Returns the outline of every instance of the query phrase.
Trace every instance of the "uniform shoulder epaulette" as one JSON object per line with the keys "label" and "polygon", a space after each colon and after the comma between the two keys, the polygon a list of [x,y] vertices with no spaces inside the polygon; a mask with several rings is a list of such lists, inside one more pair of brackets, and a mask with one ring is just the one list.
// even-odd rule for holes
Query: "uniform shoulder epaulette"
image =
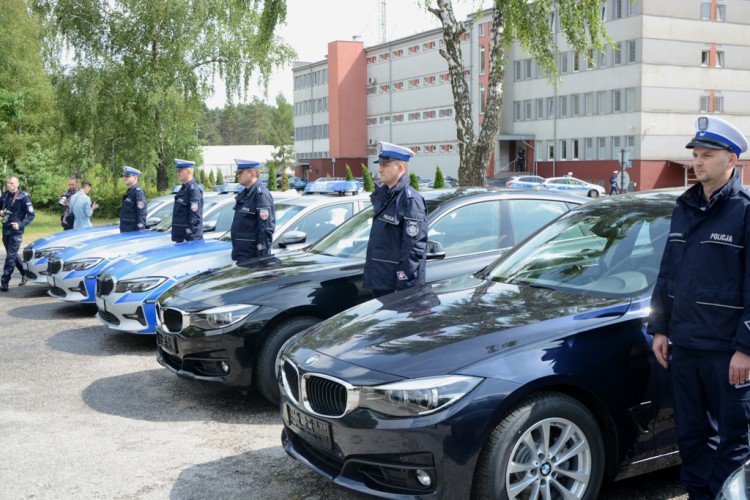
{"label": "uniform shoulder epaulette", "polygon": [[750,190],[747,188],[743,186],[738,192],[747,199],[750,200]]}

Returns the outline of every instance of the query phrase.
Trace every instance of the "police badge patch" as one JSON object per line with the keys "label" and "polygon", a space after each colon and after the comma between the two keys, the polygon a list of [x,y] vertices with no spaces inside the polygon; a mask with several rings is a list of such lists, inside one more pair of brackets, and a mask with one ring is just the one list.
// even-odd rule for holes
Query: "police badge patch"
{"label": "police badge patch", "polygon": [[403,272],[405,271],[399,271],[398,270],[397,275],[398,280],[406,280],[407,278],[405,273]]}
{"label": "police badge patch", "polygon": [[407,222],[406,229],[406,233],[411,237],[416,237],[419,232],[419,221],[415,220],[408,220]]}
{"label": "police badge patch", "polygon": [[143,202],[138,202],[137,205],[138,209],[143,209],[145,207],[145,203]]}
{"label": "police badge patch", "polygon": [[270,212],[268,208],[263,208],[258,210],[260,218],[263,220],[267,220],[269,217]]}
{"label": "police badge patch", "polygon": [[197,212],[198,208],[198,204],[197,202],[195,203],[191,203],[191,211],[196,212]]}

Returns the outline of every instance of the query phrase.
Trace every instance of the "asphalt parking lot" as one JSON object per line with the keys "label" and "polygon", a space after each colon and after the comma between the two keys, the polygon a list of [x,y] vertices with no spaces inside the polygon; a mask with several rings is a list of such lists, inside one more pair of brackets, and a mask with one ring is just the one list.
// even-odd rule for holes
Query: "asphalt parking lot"
{"label": "asphalt parking lot", "polygon": [[[281,425],[277,409],[254,393],[244,394],[176,378],[155,362],[154,338],[117,333],[104,327],[94,318],[95,308],[63,303],[46,295],[46,288],[38,285],[19,287],[16,273],[10,292],[0,295],[0,445],[3,455],[0,465],[0,499],[45,498],[190,499],[215,498],[278,499],[359,499],[370,498],[338,488],[287,457],[280,444]],[[678,471],[673,469],[605,486],[600,499],[687,499],[678,481]]]}

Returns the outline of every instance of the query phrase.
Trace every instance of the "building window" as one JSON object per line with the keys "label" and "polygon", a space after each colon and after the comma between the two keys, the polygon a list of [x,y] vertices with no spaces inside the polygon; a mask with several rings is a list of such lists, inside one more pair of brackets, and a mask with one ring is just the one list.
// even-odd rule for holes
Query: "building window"
{"label": "building window", "polygon": [[621,19],[623,16],[623,3],[624,1],[628,1],[629,2],[630,0],[614,0],[614,6],[613,19]]}
{"label": "building window", "polygon": [[612,108],[613,112],[623,112],[622,103],[622,92],[619,88],[612,91],[612,104],[613,104]]}
{"label": "building window", "polygon": [[376,117],[371,117],[367,119],[367,125],[377,125],[377,121],[378,121]]}
{"label": "building window", "polygon": [[573,53],[573,72],[579,72],[580,68],[580,54],[576,51],[574,52]]}
{"label": "building window", "polygon": [[374,95],[377,91],[377,87],[375,86],[371,86],[366,89],[366,94],[369,95]]}
{"label": "building window", "polygon": [[716,9],[716,21],[722,21],[722,22],[726,20],[726,5],[721,4],[717,4]]}
{"label": "building window", "polygon": [[593,147],[593,138],[586,138],[585,141],[585,148],[584,150],[585,160],[592,160],[594,159],[593,152],[594,154]]}
{"label": "building window", "polygon": [[598,114],[603,114],[608,113],[607,98],[607,91],[597,91],[597,108]]}
{"label": "building window", "polygon": [[710,62],[710,50],[703,50],[701,53],[701,66],[706,67],[708,67]]}
{"label": "building window", "polygon": [[716,62],[715,67],[720,67],[718,68],[724,67],[724,51],[716,51]]}
{"label": "building window", "polygon": [[[524,103],[525,116],[525,120],[531,120],[533,119],[532,110],[532,101],[527,99]],[[482,87],[481,91],[483,92],[484,90]]]}
{"label": "building window", "polygon": [[626,89],[626,111],[630,112],[634,112],[637,108],[636,101],[636,88],[630,88]]}
{"label": "building window", "polygon": [[613,61],[614,66],[619,65],[622,63],[622,46],[621,42],[617,42],[613,47],[612,45]]}
{"label": "building window", "polygon": [[437,113],[435,110],[431,110],[429,111],[424,111],[422,114],[422,118],[425,119],[431,119],[436,117]]}
{"label": "building window", "polygon": [[599,51],[598,54],[598,67],[601,68],[606,68],[608,64],[607,57],[606,47],[605,46],[604,50]]}
{"label": "building window", "polygon": [[522,80],[521,66],[521,62],[522,61],[518,60],[514,62],[514,81],[518,81]]}
{"label": "building window", "polygon": [[384,53],[379,55],[379,59],[382,61],[384,61],[389,59],[389,53]]}
{"label": "building window", "polygon": [[486,89],[484,85],[480,85],[479,89],[480,109],[480,114],[481,114],[485,113],[486,109]]}
{"label": "building window", "polygon": [[439,78],[440,80],[440,82],[446,82],[450,80],[450,74],[448,73],[443,73],[445,74],[441,74]]}
{"label": "building window", "polygon": [[571,96],[571,100],[572,116],[578,116],[581,114],[580,105],[580,96],[579,94],[575,94]]}
{"label": "building window", "polygon": [[546,105],[547,111],[547,118],[554,118],[555,114],[555,101],[553,97],[549,97],[546,99],[547,107]]}
{"label": "building window", "polygon": [[421,114],[420,112],[411,112],[413,113],[409,113],[408,117],[409,121],[415,121],[420,120]]}
{"label": "building window", "polygon": [[574,160],[578,160],[579,158],[579,140],[577,139],[572,139],[571,144],[572,148],[572,159]]}
{"label": "building window", "polygon": [[420,153],[422,148],[420,147],[422,146],[412,146],[410,149],[416,154]]}
{"label": "building window", "polygon": [[[479,65],[480,75],[484,75],[485,73],[485,47],[484,45],[480,45],[479,50]],[[482,26],[481,23],[480,26]]]}
{"label": "building window", "polygon": [[409,81],[409,88],[415,88],[420,86],[420,79],[413,79]]}
{"label": "building window", "polygon": [[380,86],[380,91],[384,93],[390,92],[389,91],[390,89],[390,85],[388,84],[384,84]]}
{"label": "building window", "polygon": [[480,37],[484,36],[485,34],[485,23],[479,23],[478,26],[478,32]]}
{"label": "building window", "polygon": [[600,8],[599,13],[599,17],[600,21],[605,22],[607,21],[607,6],[606,2],[602,2]]}
{"label": "building window", "polygon": [[585,111],[584,111],[586,115],[590,115],[594,114],[595,111],[594,106],[594,92],[590,92],[585,94],[585,101],[584,103]]}
{"label": "building window", "polygon": [[396,82],[392,85],[394,86],[394,90],[399,90],[403,89],[404,83],[402,82]]}
{"label": "building window", "polygon": [[562,160],[567,160],[567,140],[564,139],[559,141],[560,150],[560,154],[559,159]]}
{"label": "building window", "polygon": [[723,109],[724,97],[722,96],[715,96],[714,99],[714,113],[723,113]]}
{"label": "building window", "polygon": [[628,52],[627,56],[628,56],[627,62],[630,64],[636,62],[637,57],[636,50],[636,40],[630,40],[628,41],[627,42]]}
{"label": "building window", "polygon": [[399,50],[394,50],[392,53],[394,57],[401,57],[403,54],[403,49],[397,49]]}
{"label": "building window", "polygon": [[371,56],[367,58],[367,62],[368,64],[372,64],[376,62],[377,61],[377,57],[375,56]]}
{"label": "building window", "polygon": [[594,49],[589,49],[587,53],[586,64],[586,68],[587,70],[591,70],[595,68],[595,56]]}
{"label": "building window", "polygon": [[514,101],[514,121],[519,122],[517,121],[521,121],[521,102],[519,101]]}
{"label": "building window", "polygon": [[389,122],[390,122],[390,116],[380,116],[379,119],[379,123],[382,124]]}
{"label": "building window", "polygon": [[568,73],[568,52],[561,52],[560,55],[560,74],[564,74]]}
{"label": "building window", "polygon": [[429,50],[434,48],[435,46],[435,42],[433,41],[429,42],[427,42],[423,44],[423,48],[426,50]]}
{"label": "building window", "polygon": [[618,136],[614,137],[612,137],[612,155],[611,159],[613,159],[617,160],[621,158],[621,138]]}
{"label": "building window", "polygon": [[392,122],[394,122],[399,123],[404,121],[404,114],[398,114],[392,116]]}
{"label": "building window", "polygon": [[607,159],[606,156],[606,138],[604,137],[601,137],[597,138],[597,149],[598,159],[603,160],[603,159]]}
{"label": "building window", "polygon": [[443,118],[450,117],[454,116],[453,115],[453,108],[444,108],[439,111],[439,116]]}
{"label": "building window", "polygon": [[548,140],[548,158],[549,160],[553,160],[555,159],[554,142],[550,140],[549,142]]}
{"label": "building window", "polygon": [[542,99],[536,99],[536,119],[543,119],[544,117],[544,100]]}
{"label": "building window", "polygon": [[531,79],[532,77],[532,61],[531,59],[528,59],[524,60],[524,78],[527,79]]}
{"label": "building window", "polygon": [[559,112],[559,116],[562,117],[567,117],[568,115],[568,100],[567,96],[561,96],[558,98]]}
{"label": "building window", "polygon": [[432,153],[436,151],[436,146],[434,145],[428,145],[430,146],[425,146],[425,152],[430,153]]}
{"label": "building window", "polygon": [[419,53],[420,50],[420,46],[418,45],[414,45],[416,46],[410,46],[408,50],[410,54],[414,54]]}

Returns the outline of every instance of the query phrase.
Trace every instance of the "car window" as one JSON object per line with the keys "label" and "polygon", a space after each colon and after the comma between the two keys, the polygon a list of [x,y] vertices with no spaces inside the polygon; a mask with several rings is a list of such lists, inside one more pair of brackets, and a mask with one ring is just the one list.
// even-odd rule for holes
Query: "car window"
{"label": "car window", "polygon": [[372,223],[373,209],[370,207],[353,216],[334,232],[326,236],[309,250],[310,252],[347,258],[365,258],[368,241]]}
{"label": "car window", "polygon": [[500,202],[495,200],[483,202],[462,206],[444,215],[430,228],[428,235],[429,239],[441,243],[444,249],[447,258],[494,250],[512,245],[508,237],[506,242],[501,242]]}
{"label": "car window", "polygon": [[231,229],[234,212],[234,204],[228,204],[223,206],[204,218],[204,222],[216,222],[216,227],[215,231],[218,233],[222,233],[230,230]]}
{"label": "car window", "polygon": [[163,220],[167,217],[172,215],[174,202],[172,201],[166,203],[157,209],[153,214],[150,214],[150,217],[154,218],[158,218],[159,220]]}
{"label": "car window", "polygon": [[274,202],[274,214],[277,227],[284,225],[287,221],[291,220],[293,217],[304,209],[303,205]]}
{"label": "car window", "polygon": [[516,243],[520,242],[536,230],[564,213],[568,211],[568,206],[565,202],[541,200],[519,199],[519,200],[509,200],[511,222],[513,227],[514,239]]}
{"label": "car window", "polygon": [[335,205],[322,207],[312,212],[298,221],[289,228],[290,231],[304,231],[307,235],[307,241],[316,241],[336,228],[351,217],[353,213],[353,208],[352,203],[343,203]]}

